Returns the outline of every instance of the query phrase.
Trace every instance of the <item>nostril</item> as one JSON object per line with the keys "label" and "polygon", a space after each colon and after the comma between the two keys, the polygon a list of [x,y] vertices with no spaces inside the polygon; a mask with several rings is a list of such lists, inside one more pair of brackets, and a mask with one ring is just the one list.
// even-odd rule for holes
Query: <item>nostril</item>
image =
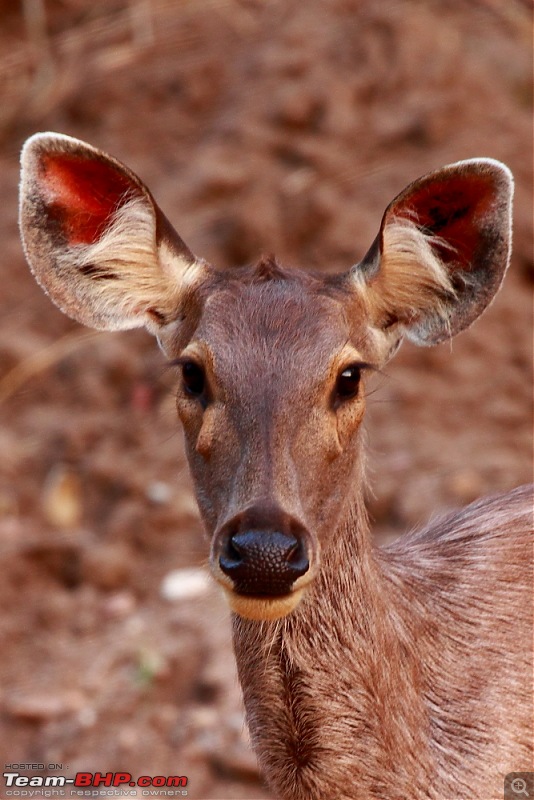
{"label": "nostril", "polygon": [[286,594],[291,591],[292,583],[309,570],[309,562],[304,544],[294,536],[285,534],[278,531],[247,530],[242,532],[237,532],[227,539],[219,560],[220,569],[233,580],[235,591],[244,594],[269,595]]}
{"label": "nostril", "polygon": [[234,537],[231,537],[228,541],[226,552],[226,562],[238,564],[242,559],[242,553],[240,548],[239,543],[234,540]]}
{"label": "nostril", "polygon": [[291,562],[293,559],[299,548],[298,542],[295,539],[295,542],[287,548],[287,552],[284,555],[284,557],[287,562]]}

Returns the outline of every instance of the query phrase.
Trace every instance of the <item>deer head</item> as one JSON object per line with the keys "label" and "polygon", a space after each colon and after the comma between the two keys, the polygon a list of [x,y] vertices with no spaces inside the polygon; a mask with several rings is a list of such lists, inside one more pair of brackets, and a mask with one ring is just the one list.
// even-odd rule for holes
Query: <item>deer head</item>
{"label": "deer head", "polygon": [[362,261],[340,276],[322,277],[280,267],[273,259],[263,259],[256,266],[222,271],[195,257],[172,228],[142,181],[123,164],[87,144],[59,134],[38,134],[29,139],[23,150],[20,219],[26,256],[37,281],[63,311],[81,323],[100,329],[114,330],[146,326],[180,372],[177,406],[185,431],[188,457],[205,526],[211,539],[210,566],[235,612],[251,619],[275,619],[293,611],[321,568],[321,552],[333,545],[341,517],[348,514],[361,480],[360,431],[365,408],[366,374],[383,366],[406,336],[418,345],[435,345],[467,327],[485,309],[501,284],[510,253],[512,177],[507,167],[491,159],[470,160],[444,167],[412,183],[386,208],[376,240]]}

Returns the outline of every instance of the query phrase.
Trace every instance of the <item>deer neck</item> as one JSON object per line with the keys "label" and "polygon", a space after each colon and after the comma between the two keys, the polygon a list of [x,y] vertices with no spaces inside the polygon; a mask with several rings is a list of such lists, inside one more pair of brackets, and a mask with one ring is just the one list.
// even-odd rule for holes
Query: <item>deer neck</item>
{"label": "deer neck", "polygon": [[[370,541],[363,498],[358,498],[321,554],[321,570],[304,600],[290,616],[274,622],[256,622],[233,617],[234,646],[252,742],[265,774],[273,780],[272,787],[285,800],[313,800],[320,797],[346,797],[349,776],[355,780],[362,797],[405,798],[427,790],[430,767],[425,711],[418,683],[416,652],[394,595],[395,591]],[[403,764],[403,776],[396,773],[395,764]]]}

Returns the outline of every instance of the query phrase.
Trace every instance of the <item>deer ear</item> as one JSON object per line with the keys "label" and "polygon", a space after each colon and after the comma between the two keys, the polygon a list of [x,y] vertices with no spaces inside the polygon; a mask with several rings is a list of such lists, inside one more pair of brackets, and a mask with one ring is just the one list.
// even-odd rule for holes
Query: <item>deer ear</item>
{"label": "deer ear", "polygon": [[204,267],[191,253],[166,219],[142,181],[124,165],[92,146],[64,135],[47,133],[33,135],[24,145],[21,158],[20,225],[25,254],[35,278],[61,310],[78,321],[93,328],[113,330],[146,326],[155,332],[175,314],[185,285],[195,281]]}
{"label": "deer ear", "polygon": [[513,176],[505,165],[490,159],[476,159],[449,165],[410,184],[386,209],[378,237],[364,259],[350,273],[367,305],[374,323],[380,329],[394,331],[398,339],[404,334],[418,345],[434,345],[456,334],[471,324],[489,304],[500,286],[509,261],[511,242],[511,207],[513,191]]}

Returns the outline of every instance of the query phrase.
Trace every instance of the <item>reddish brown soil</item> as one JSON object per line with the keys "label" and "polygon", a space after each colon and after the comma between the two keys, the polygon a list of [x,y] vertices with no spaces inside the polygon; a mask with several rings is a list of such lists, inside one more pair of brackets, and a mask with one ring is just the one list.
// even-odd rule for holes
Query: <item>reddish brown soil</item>
{"label": "reddish brown soil", "polygon": [[282,262],[340,271],[361,257],[374,237],[384,206],[407,182],[444,163],[481,154],[501,159],[512,167],[517,180],[514,259],[502,292],[481,321],[451,344],[426,351],[407,345],[377,383],[369,401],[371,508],[380,534],[394,535],[443,510],[531,479],[531,295],[532,291],[530,13],[520,0],[308,1],[207,0],[203,3],[49,0],[47,39],[25,25],[18,4],[1,2],[0,100],[2,282],[0,292],[0,761],[61,763],[71,776],[76,770],[189,776],[189,798],[268,798],[247,748],[224,603],[215,590],[174,604],[161,597],[162,580],[170,570],[203,563],[206,553],[174,412],[172,380],[156,347],[146,333],[91,334],[89,338],[52,306],[32,280],[19,247],[16,220],[19,145],[35,130],[57,130],[88,140],[124,160],[144,178],[193,251],[219,265],[242,263],[274,250]]}

